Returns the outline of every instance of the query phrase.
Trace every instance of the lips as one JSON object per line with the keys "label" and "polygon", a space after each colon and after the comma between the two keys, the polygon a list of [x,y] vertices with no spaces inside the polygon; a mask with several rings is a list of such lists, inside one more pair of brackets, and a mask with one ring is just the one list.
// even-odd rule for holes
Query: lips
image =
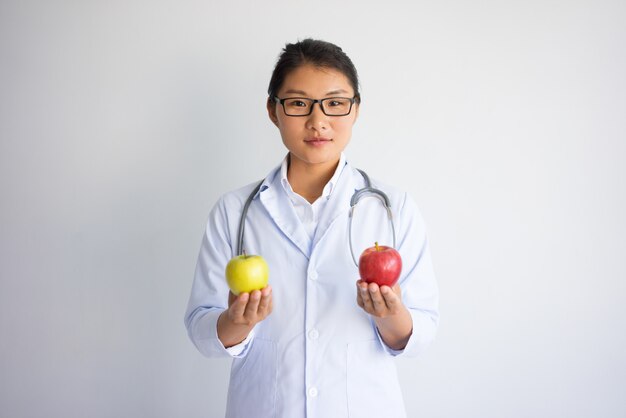
{"label": "lips", "polygon": [[333,141],[329,138],[321,137],[311,137],[306,139],[303,141],[307,143],[318,144]]}

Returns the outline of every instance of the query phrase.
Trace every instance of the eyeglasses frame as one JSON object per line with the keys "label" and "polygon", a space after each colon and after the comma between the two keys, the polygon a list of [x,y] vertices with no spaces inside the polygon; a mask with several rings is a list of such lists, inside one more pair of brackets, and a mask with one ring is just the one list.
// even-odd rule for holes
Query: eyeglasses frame
{"label": "eyeglasses frame", "polygon": [[[326,116],[335,117],[339,117],[346,116],[350,114],[353,106],[356,101],[356,96],[351,98],[345,97],[330,97],[322,99],[314,99],[303,97],[296,97],[280,98],[277,96],[273,97],[274,102],[282,105],[283,109],[285,115],[291,117],[305,117],[311,115],[315,104],[318,103],[321,110]],[[309,113],[300,115],[292,115],[287,113],[284,104],[285,100],[291,100],[294,99],[304,99],[312,102],[309,111]],[[326,113],[322,104],[322,102],[327,101],[334,99],[345,99],[350,101],[350,106],[347,113],[343,114],[335,115]]]}

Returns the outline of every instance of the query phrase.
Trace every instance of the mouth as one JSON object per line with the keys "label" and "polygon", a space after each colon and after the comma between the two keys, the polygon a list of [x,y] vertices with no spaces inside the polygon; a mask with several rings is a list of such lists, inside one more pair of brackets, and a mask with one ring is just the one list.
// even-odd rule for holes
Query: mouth
{"label": "mouth", "polygon": [[332,140],[333,139],[322,137],[308,137],[310,138],[305,138],[304,142],[308,144],[315,145],[320,145],[331,142]]}

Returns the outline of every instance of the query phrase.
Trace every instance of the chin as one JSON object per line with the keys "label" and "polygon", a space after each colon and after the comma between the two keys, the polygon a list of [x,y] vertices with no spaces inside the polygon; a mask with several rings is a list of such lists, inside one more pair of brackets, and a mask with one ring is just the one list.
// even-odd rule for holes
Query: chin
{"label": "chin", "polygon": [[328,150],[327,151],[317,150],[312,151],[308,150],[302,152],[290,152],[291,156],[303,162],[310,164],[321,164],[325,163],[336,162],[339,160],[341,152],[332,151]]}

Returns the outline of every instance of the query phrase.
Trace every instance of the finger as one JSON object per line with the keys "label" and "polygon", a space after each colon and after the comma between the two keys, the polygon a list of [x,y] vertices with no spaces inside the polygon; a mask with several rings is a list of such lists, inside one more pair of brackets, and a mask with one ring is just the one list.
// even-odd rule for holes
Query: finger
{"label": "finger", "polygon": [[401,288],[399,284],[397,282],[392,288],[392,289],[396,295],[397,294],[401,299]]}
{"label": "finger", "polygon": [[363,309],[364,309],[369,313],[373,313],[374,309],[368,288],[366,285],[360,285],[359,288],[359,293],[362,299],[363,303]]}
{"label": "finger", "polygon": [[378,285],[374,283],[370,283],[369,287],[369,294],[372,301],[372,304],[375,312],[379,313],[383,313],[386,309],[386,305],[384,300],[380,293],[380,289]]}
{"label": "finger", "polygon": [[272,295],[271,288],[264,288],[261,292],[261,298],[259,303],[258,312],[266,315],[270,312],[268,310],[270,306],[272,298]]}
{"label": "finger", "polygon": [[359,285],[359,281],[357,281],[356,290],[356,298],[358,306],[359,306],[362,308],[364,308],[363,297],[362,299],[361,292],[361,288]]}
{"label": "finger", "polygon": [[367,293],[368,291],[368,283],[364,281],[359,280],[357,283],[358,287],[361,292],[363,292]]}
{"label": "finger", "polygon": [[273,291],[271,286],[269,285],[264,288],[264,289],[269,295],[269,302],[267,310],[267,315],[268,315],[272,312],[273,308]]}
{"label": "finger", "polygon": [[243,292],[238,295],[229,309],[231,318],[239,318],[243,316],[247,304],[249,299],[249,293]]}
{"label": "finger", "polygon": [[384,300],[386,307],[391,311],[395,312],[399,307],[401,301],[399,297],[389,286],[383,286],[380,288],[380,292]]}
{"label": "finger", "polygon": [[261,297],[261,292],[258,290],[254,290],[251,294],[247,305],[245,309],[244,316],[245,317],[250,320],[254,318],[257,314],[258,309]]}
{"label": "finger", "polygon": [[263,296],[270,294],[272,292],[272,288],[271,285],[268,285],[262,289],[261,290]]}

